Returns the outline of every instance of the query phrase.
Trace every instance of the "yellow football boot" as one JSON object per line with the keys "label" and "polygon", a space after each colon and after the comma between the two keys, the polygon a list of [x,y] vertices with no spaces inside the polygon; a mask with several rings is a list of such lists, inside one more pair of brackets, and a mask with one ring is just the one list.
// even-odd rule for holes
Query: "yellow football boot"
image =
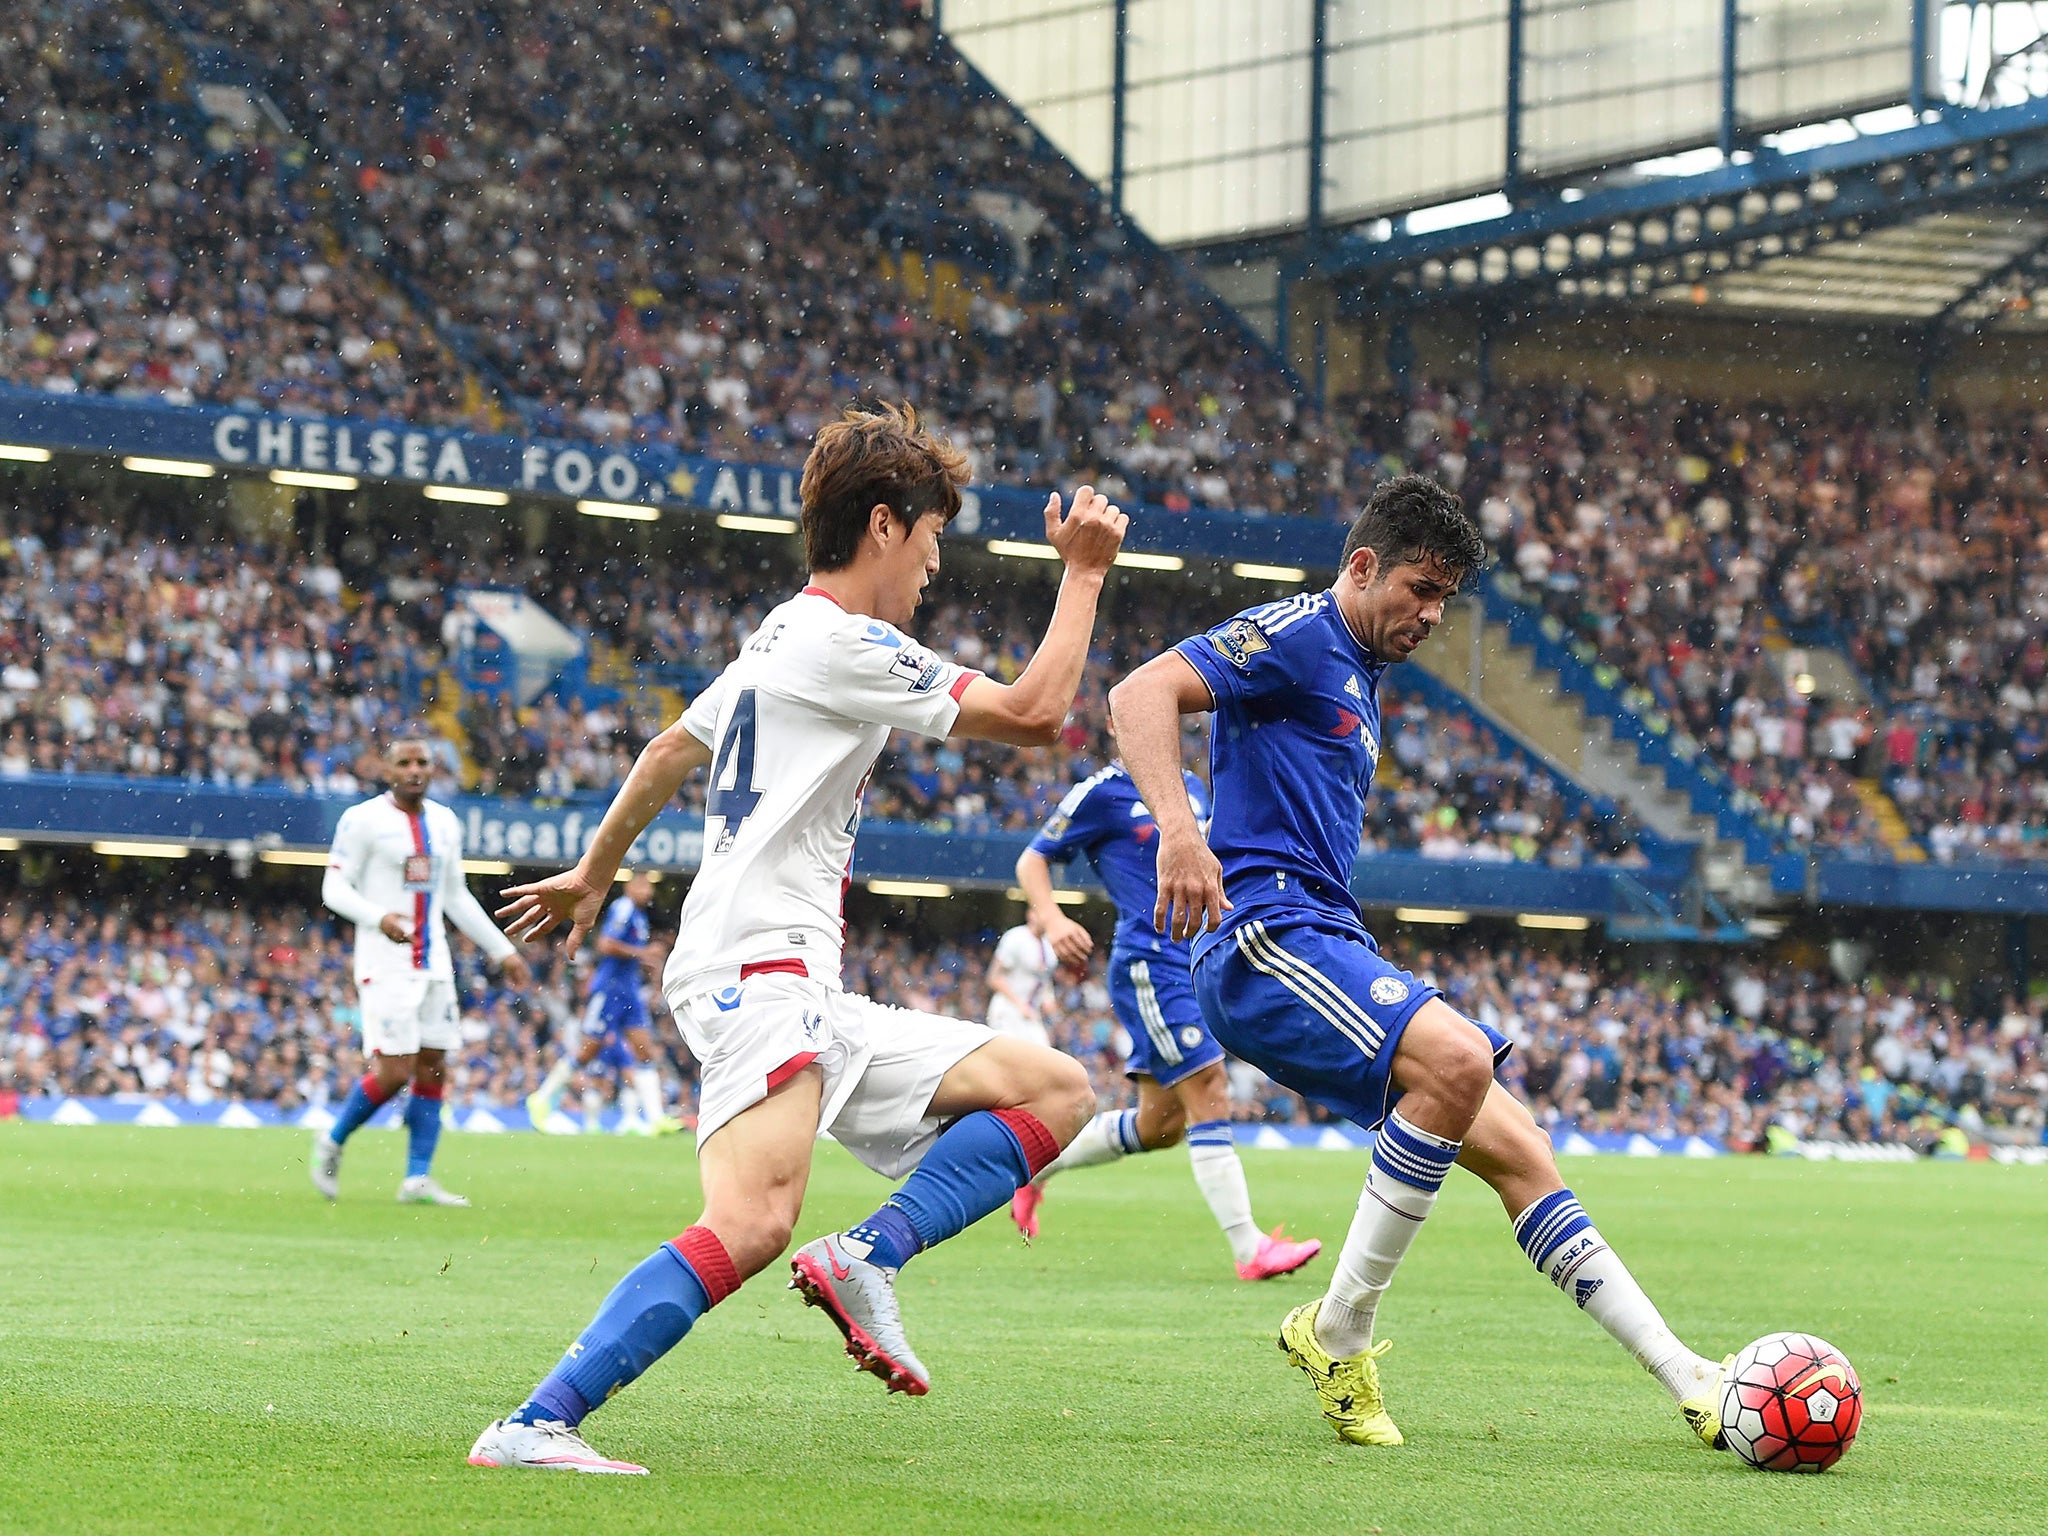
{"label": "yellow football boot", "polygon": [[1306,1373],[1318,1396],[1323,1416],[1335,1429],[1340,1439],[1351,1444],[1401,1446],[1404,1438],[1384,1408],[1376,1362],[1391,1349],[1391,1340],[1382,1340],[1360,1354],[1346,1359],[1333,1359],[1316,1339],[1314,1325],[1321,1298],[1293,1309],[1282,1323],[1278,1345],[1291,1364]]}
{"label": "yellow football boot", "polygon": [[1727,1372],[1735,1357],[1731,1354],[1725,1358],[1704,1392],[1681,1401],[1680,1410],[1685,1423],[1711,1450],[1724,1450],[1729,1447],[1721,1424],[1720,1401]]}

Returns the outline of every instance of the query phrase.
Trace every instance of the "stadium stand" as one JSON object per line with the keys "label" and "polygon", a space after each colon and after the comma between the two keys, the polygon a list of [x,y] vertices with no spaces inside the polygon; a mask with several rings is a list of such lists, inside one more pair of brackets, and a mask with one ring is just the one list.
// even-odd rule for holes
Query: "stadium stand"
{"label": "stadium stand", "polygon": [[[1547,1126],[1572,1130],[1713,1139],[1735,1148],[1763,1148],[1771,1129],[1802,1140],[1901,1141],[1927,1146],[1951,1121],[2003,1140],[2039,1141],[2048,1082],[2042,998],[1960,995],[1932,976],[1874,974],[1855,984],[1807,971],[1768,982],[1752,961],[1694,962],[1674,971],[1574,948],[1477,938],[1417,949],[1414,969],[1443,986],[1455,1004],[1518,1042],[1506,1072]],[[72,889],[8,903],[0,922],[0,1087],[27,1095],[138,1095],[269,1103],[286,1110],[334,1102],[361,1073],[344,930],[289,896],[192,898],[136,904]],[[465,955],[465,1046],[452,1072],[452,1104],[511,1110],[532,1089],[581,1010],[582,967],[546,960],[536,990],[522,998],[502,991]],[[851,930],[843,982],[881,1000],[975,1019],[985,1014],[991,931],[939,934],[868,921]],[[1123,1101],[1122,1061],[1129,1049],[1109,1009],[1099,953],[1085,975],[1063,974],[1056,1042],[1085,1062],[1106,1102]],[[1307,1123],[1323,1116],[1241,1064],[1233,1069],[1233,1113],[1242,1120]],[[665,1064],[672,1090],[688,1099],[695,1078],[679,1054]]]}
{"label": "stadium stand", "polygon": [[273,144],[213,138],[183,87],[188,67],[161,31],[138,11],[107,4],[38,4],[0,44],[0,96],[10,128],[0,132],[0,179],[8,205],[0,226],[0,374],[44,391],[156,395],[174,403],[249,400],[281,408],[458,421],[476,417],[477,392],[433,329],[375,269],[342,247],[320,214],[332,191],[304,158]]}

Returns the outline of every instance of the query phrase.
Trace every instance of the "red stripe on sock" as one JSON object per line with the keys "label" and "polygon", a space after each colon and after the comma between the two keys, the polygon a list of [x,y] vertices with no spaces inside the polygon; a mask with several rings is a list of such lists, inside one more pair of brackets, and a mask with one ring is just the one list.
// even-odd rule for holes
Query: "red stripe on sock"
{"label": "red stripe on sock", "polygon": [[1007,1108],[992,1111],[1016,1136],[1025,1155],[1030,1177],[1034,1178],[1057,1158],[1061,1150],[1060,1145],[1045,1125],[1034,1115],[1023,1109]]}
{"label": "red stripe on sock", "polygon": [[770,1072],[766,1080],[767,1091],[772,1093],[802,1070],[817,1061],[819,1052],[806,1052],[794,1056]]}
{"label": "red stripe on sock", "polygon": [[428,1084],[415,1080],[410,1087],[415,1098],[432,1101],[441,1101],[444,1096],[444,1082],[439,1081]]}
{"label": "red stripe on sock", "polygon": [[701,1225],[693,1225],[671,1240],[671,1245],[690,1267],[703,1286],[711,1306],[715,1306],[738,1289],[741,1279],[723,1244],[712,1230]]}
{"label": "red stripe on sock", "polygon": [[374,1073],[366,1073],[361,1082],[360,1086],[365,1095],[373,1105],[380,1105],[388,1100],[396,1090],[395,1088],[387,1091]]}

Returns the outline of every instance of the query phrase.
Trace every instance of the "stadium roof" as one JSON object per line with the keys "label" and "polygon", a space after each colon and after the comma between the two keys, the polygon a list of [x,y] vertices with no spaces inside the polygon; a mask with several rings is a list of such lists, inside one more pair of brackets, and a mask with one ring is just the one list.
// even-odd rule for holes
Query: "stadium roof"
{"label": "stadium roof", "polygon": [[1964,327],[2041,328],[2048,278],[2048,97],[2003,108],[1946,111],[1931,121],[1791,153],[1762,150],[1698,174],[1634,178],[1593,189],[1547,192],[1497,216],[1445,229],[1376,237],[1355,230],[1300,258],[1286,275],[1329,280],[1347,312],[1362,314],[1463,302],[1522,309],[1536,303],[1628,301]]}

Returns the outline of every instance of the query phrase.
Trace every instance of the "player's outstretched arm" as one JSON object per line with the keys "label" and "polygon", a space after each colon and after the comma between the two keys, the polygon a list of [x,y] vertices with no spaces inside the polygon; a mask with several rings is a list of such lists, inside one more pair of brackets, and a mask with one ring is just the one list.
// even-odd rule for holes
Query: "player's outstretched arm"
{"label": "player's outstretched arm", "polygon": [[463,848],[459,834],[443,865],[442,884],[443,910],[456,927],[483,951],[488,961],[508,984],[521,991],[532,985],[531,970],[513,943],[498,928],[468,886],[462,867]]}
{"label": "player's outstretched arm", "polygon": [[1015,870],[1020,887],[1024,892],[1031,920],[1063,963],[1077,965],[1085,963],[1093,948],[1093,937],[1084,926],[1067,917],[1060,909],[1054,895],[1050,863],[1042,854],[1028,848],[1018,859]]}
{"label": "player's outstretched arm", "polygon": [[1181,655],[1170,650],[1143,665],[1111,690],[1109,702],[1119,750],[1127,772],[1159,826],[1158,883],[1155,928],[1183,940],[1204,929],[1217,927],[1230,905],[1223,892],[1221,865],[1205,843],[1183,776],[1180,717],[1209,711],[1215,706],[1207,683]]}
{"label": "player's outstretched arm", "polygon": [[960,711],[949,735],[1031,747],[1054,743],[1076,696],[1088,655],[1102,584],[1119,551],[1129,518],[1091,487],[1082,486],[1074,492],[1071,509],[1061,516],[1061,498],[1054,492],[1045,506],[1046,538],[1060,554],[1066,567],[1051,623],[1040,647],[1014,683],[1004,685],[981,676],[970,683],[960,698]]}
{"label": "player's outstretched arm", "polygon": [[512,939],[523,941],[545,935],[566,918],[572,925],[565,947],[573,950],[596,923],[622,860],[640,834],[673,799],[690,773],[709,765],[712,750],[679,719],[645,747],[574,868],[543,880],[503,890],[507,902],[496,912]]}

